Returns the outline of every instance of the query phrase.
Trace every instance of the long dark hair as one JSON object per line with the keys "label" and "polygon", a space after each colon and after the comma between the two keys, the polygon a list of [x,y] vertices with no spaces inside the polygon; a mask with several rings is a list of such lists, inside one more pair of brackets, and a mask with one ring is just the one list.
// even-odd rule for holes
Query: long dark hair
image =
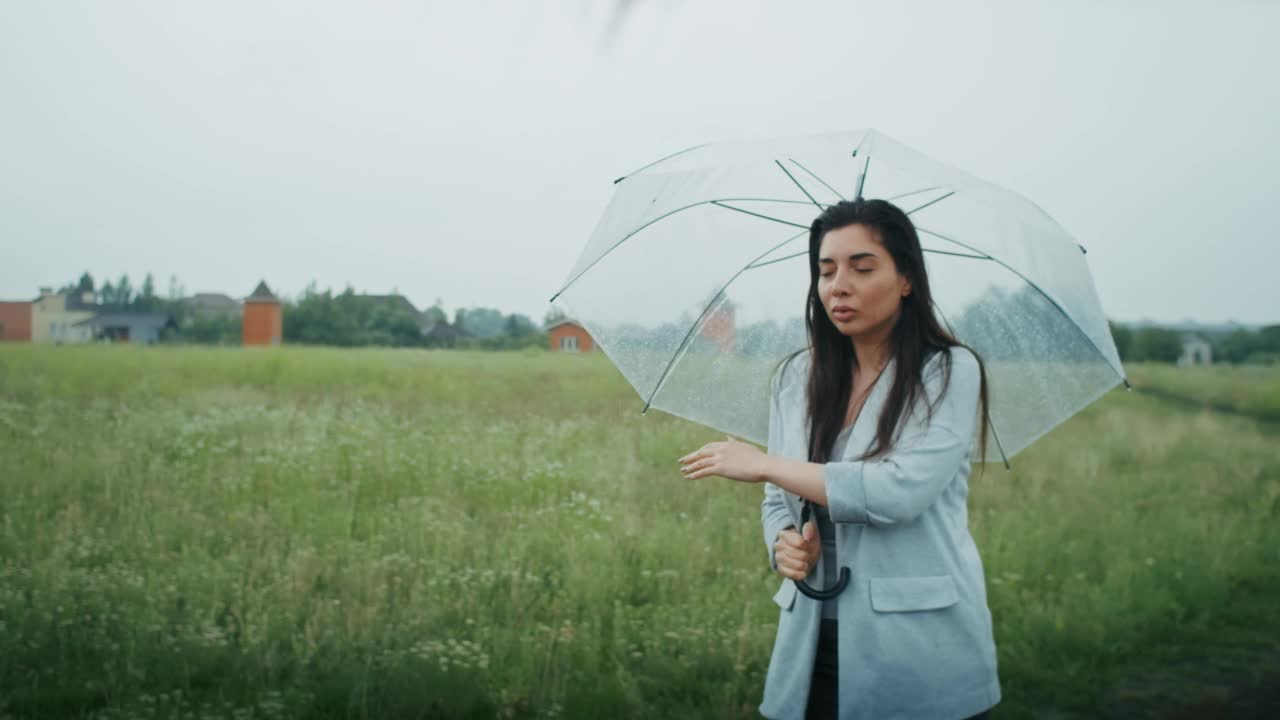
{"label": "long dark hair", "polygon": [[[808,416],[811,420],[808,455],[811,462],[828,462],[837,436],[841,431],[852,392],[853,370],[858,362],[850,338],[839,331],[828,316],[818,292],[820,244],[826,232],[858,223],[872,229],[892,258],[898,272],[910,281],[911,292],[902,299],[901,311],[890,335],[891,352],[897,363],[893,383],[878,420],[875,441],[858,459],[865,460],[887,453],[896,441],[904,411],[908,413],[924,390],[923,367],[932,354],[957,346],[967,348],[978,360],[980,376],[980,413],[981,423],[979,460],[986,455],[986,429],[989,425],[988,392],[985,367],[979,354],[949,333],[937,320],[918,235],[908,215],[886,200],[859,198],[829,206],[812,222],[809,239],[810,281],[805,321],[810,346],[782,359],[780,366],[808,350],[812,351],[807,392]],[[951,353],[942,351],[943,387],[937,398],[927,399],[929,419],[950,383]]]}

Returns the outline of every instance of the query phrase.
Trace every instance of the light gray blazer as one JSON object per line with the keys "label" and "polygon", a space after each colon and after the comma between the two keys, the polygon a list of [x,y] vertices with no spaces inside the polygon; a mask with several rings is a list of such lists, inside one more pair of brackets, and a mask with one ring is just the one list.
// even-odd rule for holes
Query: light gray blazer
{"label": "light gray blazer", "polygon": [[[953,348],[950,386],[927,424],[924,399],[919,400],[889,455],[865,462],[851,460],[873,443],[879,414],[897,369],[893,360],[872,388],[851,432],[844,457],[826,464],[823,473],[840,566],[850,568],[850,583],[834,601],[838,603],[839,717],[843,720],[909,718],[962,719],[992,707],[1001,699],[990,613],[987,605],[982,563],[967,526],[967,483],[978,423],[979,371],[976,356],[962,348]],[[800,593],[792,580],[785,577],[773,598],[780,608],[779,623],[759,710],[766,718],[802,720],[807,702],[821,618],[821,603]],[[807,461],[808,422],[805,398],[810,355],[800,354],[772,384],[768,453]],[[779,531],[789,525],[800,528],[801,497],[766,482],[761,517],[770,567],[777,569],[773,548]],[[939,352],[927,361],[923,378],[928,399],[935,402],[943,381]],[[806,580],[811,586],[820,587],[826,558],[821,558]]]}

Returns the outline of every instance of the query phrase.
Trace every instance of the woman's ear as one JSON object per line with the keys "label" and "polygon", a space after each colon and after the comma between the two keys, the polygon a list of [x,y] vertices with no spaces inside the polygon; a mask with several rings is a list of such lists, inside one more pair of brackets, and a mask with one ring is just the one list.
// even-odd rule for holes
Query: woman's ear
{"label": "woman's ear", "polygon": [[900,295],[904,298],[911,294],[911,285],[910,280],[904,277],[902,281]]}

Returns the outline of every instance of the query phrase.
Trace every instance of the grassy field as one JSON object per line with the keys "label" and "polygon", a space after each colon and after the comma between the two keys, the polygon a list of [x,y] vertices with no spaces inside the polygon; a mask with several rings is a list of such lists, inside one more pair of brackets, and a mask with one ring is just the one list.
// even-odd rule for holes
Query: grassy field
{"label": "grassy field", "polygon": [[[638,414],[643,403],[602,355],[300,349],[276,350],[2,346],[0,350],[0,718],[755,717],[778,614],[760,528],[761,487],[714,479],[688,483],[675,459],[719,434],[661,413]],[[1280,646],[1280,445],[1275,424],[1279,371],[1134,368],[1133,384],[1191,398],[1183,403],[1139,392],[1114,391],[1014,459],[1012,472],[991,464],[972,479],[970,523],[985,563],[1005,697],[996,717],[1136,715],[1204,695],[1165,668],[1207,660],[1231,674]],[[1203,409],[1203,402],[1231,402],[1236,414]]]}
{"label": "grassy field", "polygon": [[1127,368],[1131,383],[1138,389],[1152,390],[1159,394],[1182,399],[1193,405],[1198,405],[1223,412],[1237,413],[1280,422],[1280,366],[1216,366],[1211,370],[1205,368],[1187,369],[1165,364],[1140,364]]}

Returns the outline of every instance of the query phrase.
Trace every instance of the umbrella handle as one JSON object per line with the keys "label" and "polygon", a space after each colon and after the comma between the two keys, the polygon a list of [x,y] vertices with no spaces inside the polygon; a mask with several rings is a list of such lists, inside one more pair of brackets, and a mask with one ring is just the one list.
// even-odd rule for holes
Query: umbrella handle
{"label": "umbrella handle", "polygon": [[[812,599],[825,601],[834,598],[840,594],[848,584],[850,579],[850,572],[848,567],[841,567],[837,581],[831,588],[820,590],[812,587],[804,580],[795,581],[797,588],[804,594]],[[810,511],[810,502],[806,499],[802,507],[801,521],[801,529],[809,519]]]}

